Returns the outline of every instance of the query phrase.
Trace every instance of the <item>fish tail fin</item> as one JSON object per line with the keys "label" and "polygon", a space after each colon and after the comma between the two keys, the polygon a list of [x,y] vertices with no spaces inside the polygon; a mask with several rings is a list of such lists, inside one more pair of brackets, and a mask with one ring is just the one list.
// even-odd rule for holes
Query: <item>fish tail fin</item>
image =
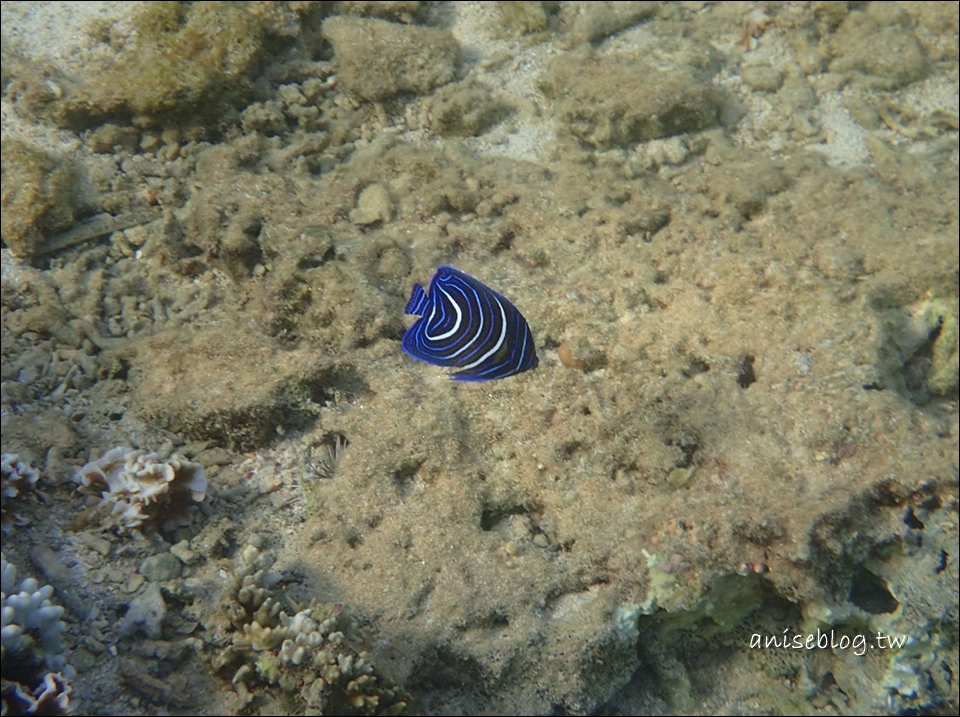
{"label": "fish tail fin", "polygon": [[412,293],[405,310],[405,314],[410,315],[422,316],[426,313],[426,309],[429,301],[423,287],[419,284],[415,284],[413,288]]}

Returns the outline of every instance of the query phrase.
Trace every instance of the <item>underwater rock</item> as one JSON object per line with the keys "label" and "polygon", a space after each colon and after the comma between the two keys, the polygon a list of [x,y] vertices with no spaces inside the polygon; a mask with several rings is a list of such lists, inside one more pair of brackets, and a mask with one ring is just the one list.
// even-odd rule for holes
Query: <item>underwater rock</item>
{"label": "underwater rock", "polygon": [[[146,339],[137,350],[138,359],[132,378],[138,413],[146,420],[193,439],[210,439],[238,451],[254,450],[275,441],[282,431],[304,427],[315,419],[316,402],[338,374],[330,368],[316,368],[315,355],[305,350],[284,351],[274,342],[256,333],[238,331],[232,326],[194,331],[168,331]],[[269,375],[263,375],[262,366],[270,366]],[[228,384],[232,390],[222,390]]]}
{"label": "underwater rock", "polygon": [[659,8],[656,2],[632,2],[628,3],[606,2],[565,2],[560,13],[561,21],[568,31],[567,44],[571,46],[584,42],[594,42],[655,15]]}
{"label": "underwater rock", "polygon": [[243,5],[202,2],[187,5],[176,3],[146,5],[133,19],[137,34],[100,73],[94,68],[79,86],[67,93],[58,110],[60,122],[72,127],[88,127],[106,119],[135,116],[145,124],[162,121],[197,125],[206,129],[210,118],[221,119],[244,100],[250,91],[254,74],[262,65],[270,39],[281,38],[288,42],[300,32],[298,9],[287,4],[255,3]]}
{"label": "underwater rock", "polygon": [[574,135],[586,144],[599,149],[627,146],[652,139],[701,130],[717,123],[718,109],[713,88],[686,67],[666,70],[638,61],[627,61],[615,56],[602,57],[572,53],[556,58],[540,82],[542,90],[555,101],[554,111],[557,118]]}
{"label": "underwater rock", "polygon": [[136,635],[140,633],[151,639],[160,639],[162,622],[167,612],[167,608],[159,587],[157,583],[151,583],[129,603],[129,607],[119,625],[120,634],[129,637]]}
{"label": "underwater rock", "polygon": [[359,195],[356,208],[350,212],[349,218],[352,223],[360,225],[367,225],[389,221],[392,214],[392,202],[389,192],[380,184],[370,184]]}
{"label": "underwater rock", "polygon": [[2,144],[2,225],[3,242],[15,257],[31,258],[46,251],[46,239],[73,224],[83,196],[79,183],[80,175],[75,164],[60,159],[18,140],[5,140]]}
{"label": "underwater rock", "polygon": [[444,137],[466,137],[479,135],[500,121],[511,112],[511,107],[497,100],[488,85],[474,80],[447,86],[438,91],[431,100],[430,109],[432,130]]}
{"label": "underwater rock", "polygon": [[853,80],[870,87],[886,90],[893,90],[923,78],[929,71],[929,62],[914,33],[897,22],[887,23],[878,22],[870,13],[850,12],[831,39],[830,50],[833,55],[829,68],[831,72],[844,73]]}
{"label": "underwater rock", "polygon": [[460,59],[460,46],[449,31],[415,26],[404,26],[377,19],[338,16],[327,19],[323,25],[323,35],[333,45],[340,84],[347,93],[362,100],[376,101],[404,92],[423,94],[452,80]]}

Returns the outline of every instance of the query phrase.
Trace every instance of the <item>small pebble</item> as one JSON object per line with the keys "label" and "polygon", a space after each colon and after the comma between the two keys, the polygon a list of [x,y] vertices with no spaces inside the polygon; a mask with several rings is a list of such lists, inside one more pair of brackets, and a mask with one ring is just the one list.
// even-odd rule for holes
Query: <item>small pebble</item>
{"label": "small pebble", "polygon": [[128,577],[126,582],[123,587],[123,591],[129,594],[135,592],[146,582],[146,578],[141,573],[131,573]]}
{"label": "small pebble", "polygon": [[175,579],[180,577],[182,567],[178,558],[174,555],[170,553],[159,553],[145,559],[141,564],[139,569],[139,573],[152,582],[162,582]]}
{"label": "small pebble", "polygon": [[764,65],[757,65],[744,68],[741,75],[744,82],[750,87],[755,90],[767,92],[776,92],[781,86],[783,82],[783,75],[779,72],[768,66]]}
{"label": "small pebble", "polygon": [[182,540],[170,548],[170,552],[182,562],[187,565],[190,565],[196,561],[197,557],[195,552],[190,549],[188,540]]}

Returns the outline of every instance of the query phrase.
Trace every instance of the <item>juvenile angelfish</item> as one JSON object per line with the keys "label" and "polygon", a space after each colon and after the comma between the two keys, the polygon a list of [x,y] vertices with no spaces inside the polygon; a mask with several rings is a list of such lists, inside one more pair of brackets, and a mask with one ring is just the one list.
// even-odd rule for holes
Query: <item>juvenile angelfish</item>
{"label": "juvenile angelfish", "polygon": [[450,266],[441,266],[437,270],[426,292],[420,284],[415,284],[404,313],[421,317],[403,334],[402,345],[404,351],[416,359],[435,365],[460,369],[450,376],[455,380],[476,382],[503,378],[535,368],[539,364],[529,325],[517,308],[505,297],[471,276]]}

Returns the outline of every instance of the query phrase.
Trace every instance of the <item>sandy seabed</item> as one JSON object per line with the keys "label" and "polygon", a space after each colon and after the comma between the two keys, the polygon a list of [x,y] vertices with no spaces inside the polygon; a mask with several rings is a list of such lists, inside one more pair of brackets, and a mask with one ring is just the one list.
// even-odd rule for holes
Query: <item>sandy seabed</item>
{"label": "sandy seabed", "polygon": [[[3,3],[2,451],[40,470],[35,485],[4,474],[4,559],[53,588],[65,611],[70,704],[80,714],[174,713],[693,714],[957,712],[958,656],[958,133],[957,4],[529,3],[154,4]],[[537,370],[492,383],[460,384],[400,351],[409,291],[449,263],[505,294],[530,322],[540,361]],[[121,445],[201,464],[209,485],[184,526],[164,530],[164,499],[146,524],[127,526],[106,500],[72,480],[80,467]],[[31,689],[44,670],[36,654],[17,655],[34,673],[10,675],[4,653],[4,677]]]}

